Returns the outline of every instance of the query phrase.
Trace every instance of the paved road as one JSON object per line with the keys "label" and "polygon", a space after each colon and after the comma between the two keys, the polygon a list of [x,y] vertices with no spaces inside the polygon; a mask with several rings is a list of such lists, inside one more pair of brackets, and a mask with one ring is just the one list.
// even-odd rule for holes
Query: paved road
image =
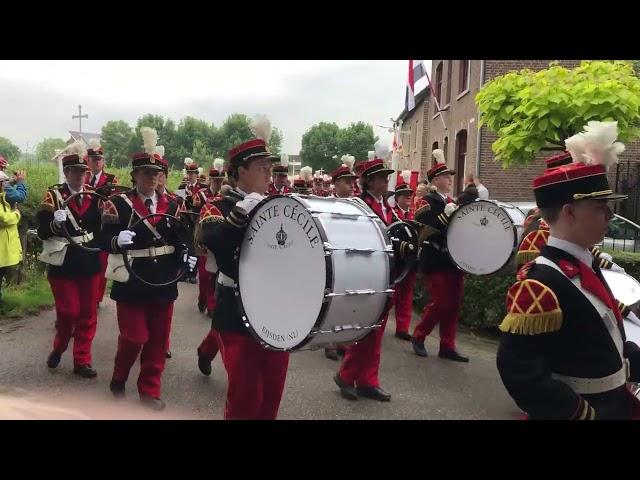
{"label": "paved road", "polygon": [[[163,378],[163,397],[169,406],[165,412],[150,413],[140,407],[135,389],[138,367],[134,367],[127,388],[127,399],[117,402],[113,400],[108,389],[116,349],[118,332],[113,301],[106,298],[99,312],[98,330],[93,345],[93,365],[98,371],[97,379],[83,379],[72,374],[72,360],[69,349],[57,370],[49,371],[45,363],[53,339],[55,315],[53,311],[46,311],[37,316],[16,320],[0,319],[0,398],[19,398],[23,401],[46,402],[60,408],[67,407],[92,418],[173,418],[221,419],[226,387],[226,374],[219,358],[214,361],[212,377],[204,377],[197,369],[195,349],[211,325],[209,319],[198,313],[196,306],[197,285],[180,283],[180,298],[175,307],[171,349],[174,356],[168,362]],[[381,372],[382,386],[392,394],[392,402],[382,403],[367,399],[351,402],[341,398],[332,378],[339,364],[325,358],[321,351],[292,354],[286,388],[278,418],[286,419],[515,419],[520,413],[501,384],[495,365],[496,343],[467,334],[459,335],[459,349],[471,357],[469,365],[439,359],[437,355],[422,359],[412,353],[409,342],[394,338],[393,312],[384,339]],[[427,350],[437,353],[437,337],[427,338]]]}

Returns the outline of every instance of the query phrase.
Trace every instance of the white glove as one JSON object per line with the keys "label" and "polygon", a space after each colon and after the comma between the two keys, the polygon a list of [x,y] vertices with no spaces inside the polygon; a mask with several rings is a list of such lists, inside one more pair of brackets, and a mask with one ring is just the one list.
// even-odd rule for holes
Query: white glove
{"label": "white glove", "polygon": [[612,262],[612,264],[610,268],[610,270],[623,273],[626,273],[625,269],[616,264],[617,263]]}
{"label": "white glove", "polygon": [[599,257],[600,259],[604,259],[611,262],[613,261],[613,257],[609,254],[604,252],[600,252]]}
{"label": "white glove", "polygon": [[118,234],[117,243],[118,246],[121,247],[133,244],[133,237],[135,237],[136,233],[132,231],[127,230],[123,230]]}
{"label": "white glove", "polygon": [[640,326],[640,320],[637,316],[633,311],[629,311],[628,315],[626,317],[628,320],[637,325]]}
{"label": "white glove", "polygon": [[196,266],[197,262],[197,257],[193,256],[189,256],[187,260],[187,262],[189,266],[190,271],[193,271]]}
{"label": "white glove", "polygon": [[59,209],[61,210],[56,210],[54,213],[54,222],[59,225],[60,225],[66,222],[67,218],[67,214],[66,210]]}
{"label": "white glove", "polygon": [[265,198],[264,196],[254,192],[245,196],[243,200],[239,201],[236,205],[241,208],[249,214],[254,207],[261,201]]}
{"label": "white glove", "polygon": [[447,217],[449,217],[457,210],[458,206],[456,203],[452,202],[449,202],[445,207],[444,212]]}

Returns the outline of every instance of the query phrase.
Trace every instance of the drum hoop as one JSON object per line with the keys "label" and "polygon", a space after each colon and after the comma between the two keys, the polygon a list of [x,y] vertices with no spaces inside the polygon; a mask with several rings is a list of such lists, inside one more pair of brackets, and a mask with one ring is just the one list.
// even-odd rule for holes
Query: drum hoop
{"label": "drum hoop", "polygon": [[[453,264],[462,272],[479,277],[483,277],[495,274],[496,273],[506,266],[516,253],[515,249],[518,247],[518,238],[517,227],[510,215],[506,214],[512,224],[513,244],[512,252],[504,263],[504,264],[494,271],[489,273],[479,274],[469,271],[459,265],[453,258],[447,246],[447,255]],[[477,200],[474,202],[470,202],[464,205],[465,206],[477,202],[483,202],[490,203],[501,209],[506,213],[508,212],[497,203],[489,200]],[[455,217],[453,217],[449,223],[449,225],[455,221]],[[445,235],[445,243],[447,239],[447,235]]]}
{"label": "drum hoop", "polygon": [[[236,302],[241,318],[243,324],[247,329],[253,338],[264,348],[269,350],[287,352],[297,351],[310,342],[314,335],[309,334],[299,343],[295,346],[290,348],[283,348],[275,347],[265,342],[258,334],[253,327],[245,310],[242,300],[242,295],[240,289],[240,276],[238,271],[238,278],[236,283],[235,292]],[[289,194],[277,194],[268,197],[259,202],[252,210],[249,215],[248,223],[250,223],[257,211],[266,203],[276,198],[291,198],[300,204],[308,211],[309,209],[308,205],[303,204],[299,199]],[[325,263],[326,271],[324,292],[333,290],[334,280],[333,264],[330,256],[325,255]],[[320,310],[311,331],[317,329],[322,323],[326,315],[332,299],[325,297]],[[327,240],[326,232],[313,215],[309,214],[315,225],[324,245]],[[243,242],[238,248],[237,253],[239,263],[244,242],[244,235]]]}

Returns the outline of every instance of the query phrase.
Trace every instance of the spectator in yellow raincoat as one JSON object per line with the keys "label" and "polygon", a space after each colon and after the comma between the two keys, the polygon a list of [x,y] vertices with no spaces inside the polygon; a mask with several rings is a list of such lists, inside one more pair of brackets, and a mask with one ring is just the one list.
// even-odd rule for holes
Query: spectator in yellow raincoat
{"label": "spectator in yellow raincoat", "polygon": [[10,180],[4,172],[0,171],[0,304],[2,304],[2,282],[5,277],[9,282],[11,269],[20,262],[22,257],[22,248],[17,227],[21,217],[19,210],[11,205],[6,199],[6,194],[4,190],[4,183]]}

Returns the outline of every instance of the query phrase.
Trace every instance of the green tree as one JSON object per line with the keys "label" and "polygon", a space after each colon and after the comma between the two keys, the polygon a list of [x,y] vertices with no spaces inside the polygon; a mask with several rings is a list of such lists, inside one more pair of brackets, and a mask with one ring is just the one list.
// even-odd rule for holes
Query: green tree
{"label": "green tree", "polygon": [[271,136],[269,144],[269,148],[272,153],[278,155],[282,154],[282,145],[283,135],[281,131],[277,127],[273,127]]}
{"label": "green tree", "polygon": [[[181,120],[175,131],[175,141],[172,147],[177,158],[176,167],[182,168],[185,157],[192,157],[195,147],[196,141],[200,141],[198,149],[206,149],[206,155],[214,151],[216,147],[215,142],[215,126],[209,124],[205,121],[188,116]],[[203,162],[199,158],[193,157],[196,162]]]}
{"label": "green tree", "polygon": [[56,150],[60,150],[65,149],[66,143],[63,139],[59,138],[44,138],[36,147],[35,156],[37,163],[50,161],[56,154]]}
{"label": "green tree", "polygon": [[253,135],[250,129],[250,120],[245,114],[234,113],[228,117],[223,123],[220,128],[221,146],[220,145],[221,151],[216,154],[225,158],[226,158],[229,150],[240,143],[245,142],[253,138]]}
{"label": "green tree", "polygon": [[190,156],[193,160],[203,167],[205,171],[213,164],[214,156],[209,149],[206,143],[200,138],[196,138],[191,155]]}
{"label": "green tree", "polygon": [[352,123],[347,127],[339,131],[338,138],[338,148],[340,155],[347,154],[352,155],[358,160],[366,159],[368,151],[373,149],[375,142],[379,139],[374,134],[372,126],[363,122]]}
{"label": "green tree", "polygon": [[336,123],[321,122],[313,126],[302,136],[302,147],[300,153],[303,166],[310,166],[315,170],[320,169],[331,170],[339,164],[339,158],[340,152],[339,143],[340,129]]}
{"label": "green tree", "polygon": [[513,164],[525,165],[534,158],[535,154],[543,150],[563,150],[565,139],[581,131],[590,120],[618,121],[619,139],[624,142],[640,137],[640,79],[635,75],[631,64],[626,61],[583,61],[579,67],[569,70],[553,62],[548,69],[537,72],[524,70],[503,75],[487,83],[475,97],[480,114],[480,124],[497,133],[498,139],[492,144],[492,149],[505,168]]}
{"label": "green tree", "polygon": [[4,137],[0,137],[0,155],[4,157],[8,162],[15,162],[19,161],[21,153],[20,149],[8,139]]}
{"label": "green tree", "polygon": [[103,127],[101,133],[101,144],[103,148],[106,162],[111,166],[125,167],[129,164],[132,152],[139,151],[132,148],[132,144],[135,148],[136,136],[130,125],[124,121],[120,120],[118,121],[109,121]]}

